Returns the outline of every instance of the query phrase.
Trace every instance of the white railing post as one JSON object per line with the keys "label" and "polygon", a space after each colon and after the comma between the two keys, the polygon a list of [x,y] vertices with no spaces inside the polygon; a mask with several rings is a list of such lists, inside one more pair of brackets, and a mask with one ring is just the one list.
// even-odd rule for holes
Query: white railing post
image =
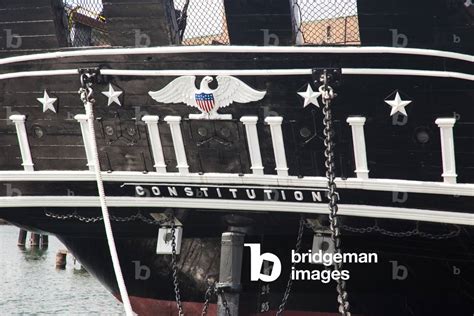
{"label": "white railing post", "polygon": [[156,172],[161,173],[166,173],[166,166],[160,137],[159,130],[158,126],[159,116],[146,115],[142,117],[142,121],[146,122],[149,137],[150,139],[150,144],[152,151],[154,161],[154,165]]}
{"label": "white railing post", "polygon": [[453,127],[456,121],[456,118],[439,118],[434,122],[440,127],[441,144],[442,160],[443,166],[443,170],[442,177],[444,178],[444,182],[449,183],[456,183],[457,174],[456,173],[455,153],[454,146]]}
{"label": "white railing post", "polygon": [[22,158],[22,165],[25,171],[34,171],[34,166],[31,155],[28,137],[25,126],[26,115],[12,115],[8,118],[13,121],[15,124],[20,150]]}
{"label": "white railing post", "polygon": [[80,124],[82,136],[83,141],[86,154],[87,161],[87,165],[90,171],[94,171],[94,159],[92,154],[92,150],[91,148],[89,131],[88,126],[88,119],[86,114],[79,114],[74,116],[74,117]]}
{"label": "white railing post", "polygon": [[251,169],[253,174],[264,175],[262,161],[258,136],[256,125],[259,117],[253,116],[243,116],[240,120],[245,126],[248,146],[251,163]]}
{"label": "white railing post", "polygon": [[177,167],[180,174],[189,174],[189,168],[188,164],[182,136],[181,128],[180,127],[181,117],[177,116],[167,116],[163,119],[170,125],[171,134],[175,152],[177,161]]}
{"label": "white railing post", "polygon": [[276,116],[274,117],[269,117],[265,118],[265,122],[270,126],[271,135],[272,137],[272,141],[276,166],[275,170],[276,170],[278,175],[283,176],[288,176],[288,170],[285,150],[281,124],[282,126],[283,117]]}
{"label": "white railing post", "polygon": [[367,163],[366,144],[365,140],[364,125],[366,121],[366,117],[348,117],[346,121],[351,127],[352,133],[353,147],[355,163],[355,171],[357,178],[364,179],[369,179],[369,171]]}

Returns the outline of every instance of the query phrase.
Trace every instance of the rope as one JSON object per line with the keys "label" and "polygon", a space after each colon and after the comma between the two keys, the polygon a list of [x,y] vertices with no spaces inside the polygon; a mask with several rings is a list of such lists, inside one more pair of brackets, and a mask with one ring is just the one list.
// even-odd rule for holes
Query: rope
{"label": "rope", "polygon": [[84,83],[85,76],[84,73],[81,77],[82,87],[79,92],[85,108],[89,130],[91,149],[94,161],[94,169],[101,208],[106,234],[108,244],[115,274],[126,315],[130,316],[134,315],[129,298],[123,277],[118,256],[110,220],[102,177],[100,167],[100,163],[95,134],[94,121],[93,104],[94,100],[91,98],[92,94],[91,83],[86,84]]}

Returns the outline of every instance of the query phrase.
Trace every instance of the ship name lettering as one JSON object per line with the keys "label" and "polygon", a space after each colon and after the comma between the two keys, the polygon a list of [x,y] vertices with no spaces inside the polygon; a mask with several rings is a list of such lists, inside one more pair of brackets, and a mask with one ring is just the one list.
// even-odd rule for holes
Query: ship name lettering
{"label": "ship name lettering", "polygon": [[211,187],[172,185],[174,186],[144,184],[134,185],[135,196],[140,197],[164,197],[173,198],[171,197],[194,198],[222,199],[233,200],[245,200],[268,201],[282,202],[286,201],[293,202],[323,202],[323,198],[326,194],[323,195],[324,189],[305,189],[279,188],[243,187],[225,187],[209,186]]}

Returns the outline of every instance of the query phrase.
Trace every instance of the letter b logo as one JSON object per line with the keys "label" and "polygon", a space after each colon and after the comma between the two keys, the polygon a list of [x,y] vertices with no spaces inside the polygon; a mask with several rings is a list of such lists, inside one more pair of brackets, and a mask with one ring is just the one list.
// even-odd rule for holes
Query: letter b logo
{"label": "letter b logo", "polygon": [[[272,282],[276,280],[280,276],[281,272],[281,262],[277,256],[271,253],[265,253],[261,254],[261,249],[260,244],[247,243],[243,245],[250,247],[251,263],[251,280],[254,281]],[[264,261],[273,262],[273,268],[270,275],[262,274],[261,272]]]}

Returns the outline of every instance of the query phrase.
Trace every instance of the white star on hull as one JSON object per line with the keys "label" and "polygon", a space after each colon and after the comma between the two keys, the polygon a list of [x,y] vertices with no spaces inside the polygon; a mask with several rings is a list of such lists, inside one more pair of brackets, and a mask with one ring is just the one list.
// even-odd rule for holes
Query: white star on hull
{"label": "white star on hull", "polygon": [[107,91],[103,91],[102,94],[104,94],[108,99],[108,103],[107,105],[109,106],[114,103],[119,104],[117,105],[121,106],[121,101],[120,103],[119,96],[124,92],[120,91],[115,91],[112,86],[113,85],[109,84],[109,90]]}
{"label": "white star on hull", "polygon": [[385,103],[389,104],[392,107],[391,110],[390,116],[392,116],[398,112],[408,117],[405,107],[413,101],[409,100],[402,100],[398,91],[397,91],[394,99],[392,100],[385,100]]}
{"label": "white star on hull", "polygon": [[47,111],[47,110],[51,110],[52,112],[56,113],[56,108],[55,110],[54,104],[57,100],[57,98],[50,98],[45,89],[43,98],[37,98],[37,99],[43,106],[43,113]]}
{"label": "white star on hull", "polygon": [[318,99],[322,94],[323,93],[313,91],[311,86],[309,83],[305,92],[298,92],[298,96],[299,95],[304,98],[304,107],[306,107],[310,104],[313,104],[317,106],[318,107],[320,107],[318,100]]}

